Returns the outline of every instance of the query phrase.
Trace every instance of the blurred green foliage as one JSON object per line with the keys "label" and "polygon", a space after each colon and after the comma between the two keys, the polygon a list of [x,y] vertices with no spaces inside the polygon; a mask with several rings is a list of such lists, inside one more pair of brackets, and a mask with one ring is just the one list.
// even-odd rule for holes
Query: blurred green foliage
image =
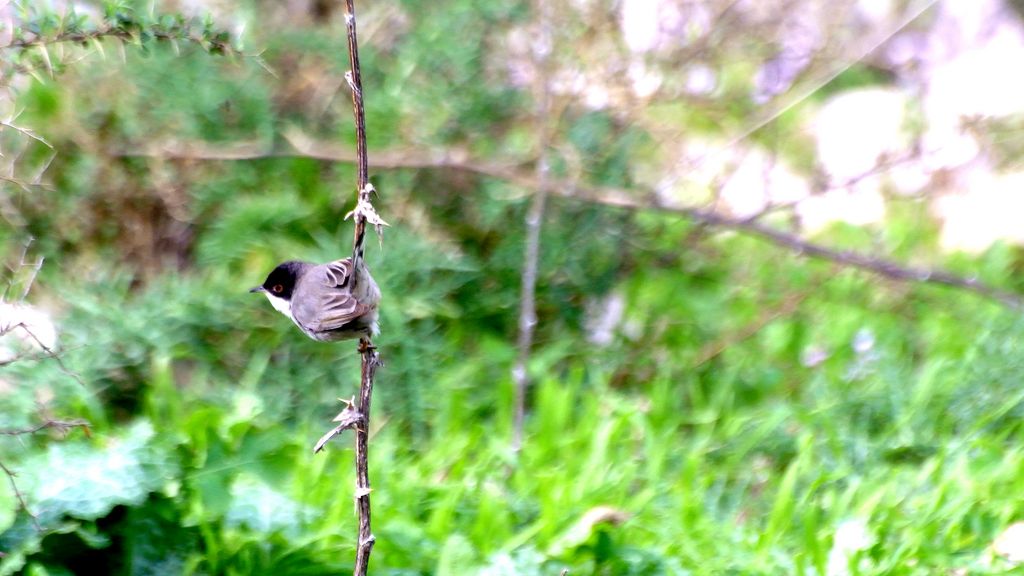
{"label": "blurred green foliage", "polygon": [[[996,533],[1023,515],[1024,459],[1021,436],[1024,321],[997,305],[947,289],[894,284],[787,253],[752,238],[714,233],[667,213],[622,210],[553,198],[545,224],[538,299],[540,324],[530,372],[534,379],[524,449],[511,452],[514,344],[527,191],[466,173],[424,169],[374,172],[381,211],[394,225],[368,258],[385,295],[371,454],[375,534],[372,574],[537,574],[825,574],[837,525],[853,519],[867,523],[871,541],[851,559],[859,574],[1001,573],[1005,567],[987,551]],[[107,5],[103,18],[132,31],[132,41],[96,40],[51,74],[32,74],[16,89],[19,125],[34,127],[54,148],[28,141],[17,169],[27,172],[45,162],[52,188],[3,189],[18,205],[16,225],[0,227],[0,247],[11,261],[29,236],[46,261],[28,300],[58,311],[63,362],[86,382],[83,386],[48,358],[11,363],[0,371],[0,428],[24,428],[48,414],[86,418],[93,433],[0,437],[0,459],[13,470],[35,520],[22,511],[10,484],[0,484],[0,574],[268,574],[347,574],[354,554],[353,459],[345,437],[316,457],[309,451],[344,397],[355,393],[358,370],[354,347],[309,342],[264,302],[247,293],[277,261],[294,258],[325,262],[349,251],[351,228],[341,218],[352,200],[352,166],[275,154],[238,161],[199,160],[141,153],[160,140],[273,143],[288,125],[351,143],[352,130],[344,93],[316,95],[307,75],[339,78],[347,67],[342,30],[336,23],[271,26],[273,11],[245,43],[258,51],[211,55],[203,42],[171,42],[152,30],[183,31],[187,20],[154,16],[129,1]],[[362,49],[371,148],[465,145],[480,154],[529,155],[532,124],[529,91],[486,80],[497,36],[530,17],[525,2],[452,1],[368,7],[369,14],[400,30],[384,40],[369,33]],[[603,112],[569,111],[557,129],[593,183],[628,187],[635,151],[651,149],[651,136]],[[881,238],[893,254],[950,266],[1006,286],[1019,263],[1015,252],[999,247],[980,260],[943,261],[919,210],[896,212]],[[607,343],[592,341],[594,312],[619,299],[625,308]],[[876,239],[858,229],[836,229],[829,240],[850,248],[877,249]],[[61,32],[59,17],[33,16],[43,35]],[[224,38],[207,22],[198,33]]]}

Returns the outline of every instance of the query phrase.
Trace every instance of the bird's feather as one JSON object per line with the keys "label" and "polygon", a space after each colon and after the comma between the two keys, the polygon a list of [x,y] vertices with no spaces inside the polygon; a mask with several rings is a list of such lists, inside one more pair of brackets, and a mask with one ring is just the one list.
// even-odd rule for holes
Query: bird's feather
{"label": "bird's feather", "polygon": [[[316,269],[301,279],[292,302],[292,314],[302,327],[315,332],[324,332],[340,329],[372,311],[372,307],[361,303],[352,293],[353,288],[351,259],[347,258],[326,264],[323,268]],[[306,293],[319,295],[312,298],[303,297]]]}

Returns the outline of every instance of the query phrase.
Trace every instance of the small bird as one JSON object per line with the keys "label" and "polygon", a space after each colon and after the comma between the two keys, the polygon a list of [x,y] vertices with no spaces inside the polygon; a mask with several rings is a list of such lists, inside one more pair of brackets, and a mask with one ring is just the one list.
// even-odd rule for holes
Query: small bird
{"label": "small bird", "polygon": [[314,340],[325,341],[372,337],[378,333],[378,309],[381,293],[364,262],[360,257],[354,267],[352,257],[318,265],[300,261],[288,261],[277,266],[267,277],[262,285],[252,288],[249,292],[265,294],[275,309],[287,316],[308,336]]}

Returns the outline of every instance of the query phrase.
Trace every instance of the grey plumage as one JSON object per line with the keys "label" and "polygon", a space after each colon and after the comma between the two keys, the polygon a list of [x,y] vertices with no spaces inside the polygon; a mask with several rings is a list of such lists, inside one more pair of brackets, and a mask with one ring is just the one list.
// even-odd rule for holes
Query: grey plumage
{"label": "grey plumage", "polygon": [[309,337],[322,342],[373,336],[378,333],[378,307],[381,295],[378,287],[362,259],[353,267],[352,257],[319,265],[295,261],[285,262],[274,269],[263,284],[251,291],[265,293],[275,308],[290,318]]}

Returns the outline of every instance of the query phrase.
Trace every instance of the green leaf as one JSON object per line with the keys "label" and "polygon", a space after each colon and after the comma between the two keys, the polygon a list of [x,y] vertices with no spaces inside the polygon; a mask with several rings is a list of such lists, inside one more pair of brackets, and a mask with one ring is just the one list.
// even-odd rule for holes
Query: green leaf
{"label": "green leaf", "polygon": [[235,481],[231,489],[230,503],[225,516],[225,524],[230,527],[242,527],[264,534],[281,533],[290,538],[295,538],[300,534],[302,525],[314,516],[314,510],[301,505],[265,483],[255,476],[248,474],[241,474]]}
{"label": "green leaf", "polygon": [[93,520],[104,517],[117,505],[138,505],[145,501],[150,493],[160,490],[177,474],[177,465],[172,461],[169,450],[157,444],[155,432],[147,421],[141,421],[131,426],[121,437],[109,438],[105,446],[97,447],[93,444],[84,442],[53,443],[45,453],[27,461],[22,467],[25,490],[30,507],[44,525],[48,525],[65,515],[84,520]]}

